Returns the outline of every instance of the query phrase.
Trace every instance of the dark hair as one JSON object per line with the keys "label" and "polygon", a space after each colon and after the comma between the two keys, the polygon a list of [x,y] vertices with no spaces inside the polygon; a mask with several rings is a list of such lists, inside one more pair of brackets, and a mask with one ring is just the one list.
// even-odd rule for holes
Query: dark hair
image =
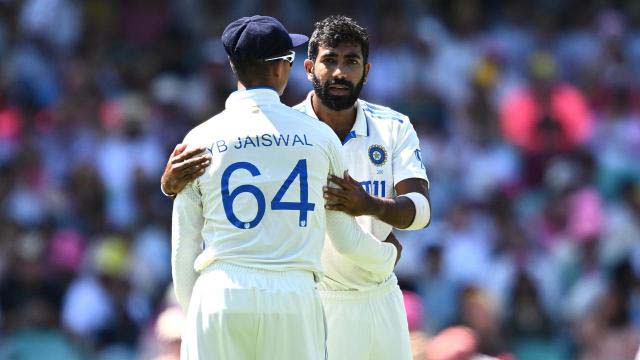
{"label": "dark hair", "polygon": [[247,85],[264,84],[269,81],[269,72],[270,66],[273,66],[274,62],[266,62],[261,59],[239,59],[229,58],[232,64],[237,78],[242,84]]}
{"label": "dark hair", "polygon": [[308,50],[308,56],[310,60],[315,61],[317,57],[320,46],[336,47],[343,43],[352,43],[361,45],[364,63],[366,64],[368,60],[369,46],[369,37],[366,29],[358,24],[352,19],[348,17],[340,15],[332,15],[316,23],[314,30],[309,41]]}

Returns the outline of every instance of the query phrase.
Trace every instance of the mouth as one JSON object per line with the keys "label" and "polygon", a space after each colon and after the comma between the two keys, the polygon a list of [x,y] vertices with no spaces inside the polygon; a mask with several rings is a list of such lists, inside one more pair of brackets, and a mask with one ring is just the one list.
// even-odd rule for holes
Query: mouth
{"label": "mouth", "polygon": [[330,86],[329,87],[329,92],[333,94],[339,94],[337,95],[348,94],[350,90],[351,89],[347,86],[343,85],[332,85]]}

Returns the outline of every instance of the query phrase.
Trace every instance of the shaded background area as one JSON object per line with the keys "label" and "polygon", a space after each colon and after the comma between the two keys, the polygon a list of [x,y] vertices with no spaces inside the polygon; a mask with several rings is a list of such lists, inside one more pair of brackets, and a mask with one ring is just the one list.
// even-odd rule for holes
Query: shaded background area
{"label": "shaded background area", "polygon": [[[420,136],[423,156],[430,178],[434,216],[430,228],[419,232],[399,232],[405,250],[397,272],[406,291],[406,301],[417,359],[447,359],[441,345],[469,338],[476,352],[504,358],[533,359],[631,359],[640,343],[640,81],[640,1],[452,1],[382,0],[361,2],[276,0],[203,1],[0,0],[0,358],[41,359],[171,359],[178,348],[181,316],[170,293],[170,201],[159,192],[159,178],[169,153],[191,127],[220,111],[235,85],[219,37],[225,25],[235,18],[256,13],[276,16],[292,31],[310,34],[314,22],[336,12],[352,16],[370,30],[372,71],[361,97],[408,114]],[[297,60],[283,102],[294,106],[312,89]]]}

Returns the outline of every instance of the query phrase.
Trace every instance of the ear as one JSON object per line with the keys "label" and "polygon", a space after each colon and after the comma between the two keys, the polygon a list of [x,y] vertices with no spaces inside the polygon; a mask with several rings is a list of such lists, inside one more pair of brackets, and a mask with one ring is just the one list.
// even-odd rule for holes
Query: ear
{"label": "ear", "polygon": [[305,59],[304,62],[304,67],[308,80],[311,81],[313,80],[314,63],[313,61],[309,59]]}
{"label": "ear", "polygon": [[270,64],[270,72],[273,78],[280,78],[285,75],[283,74],[284,69],[282,66],[284,62],[285,61],[275,61]]}
{"label": "ear", "polygon": [[366,63],[364,67],[364,82],[362,83],[366,84],[367,82],[368,76],[370,69],[371,65],[370,63]]}

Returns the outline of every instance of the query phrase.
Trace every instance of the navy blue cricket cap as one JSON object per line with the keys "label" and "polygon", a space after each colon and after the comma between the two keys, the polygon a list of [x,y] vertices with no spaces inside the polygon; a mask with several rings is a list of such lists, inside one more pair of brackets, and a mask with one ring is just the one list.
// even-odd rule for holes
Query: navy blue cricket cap
{"label": "navy blue cricket cap", "polygon": [[225,49],[231,59],[247,60],[256,59],[265,59],[283,54],[292,49],[307,42],[309,37],[299,34],[289,34],[283,25],[276,19],[272,17],[256,15],[249,17],[244,17],[234,21],[227,26],[224,31],[221,38]]}

